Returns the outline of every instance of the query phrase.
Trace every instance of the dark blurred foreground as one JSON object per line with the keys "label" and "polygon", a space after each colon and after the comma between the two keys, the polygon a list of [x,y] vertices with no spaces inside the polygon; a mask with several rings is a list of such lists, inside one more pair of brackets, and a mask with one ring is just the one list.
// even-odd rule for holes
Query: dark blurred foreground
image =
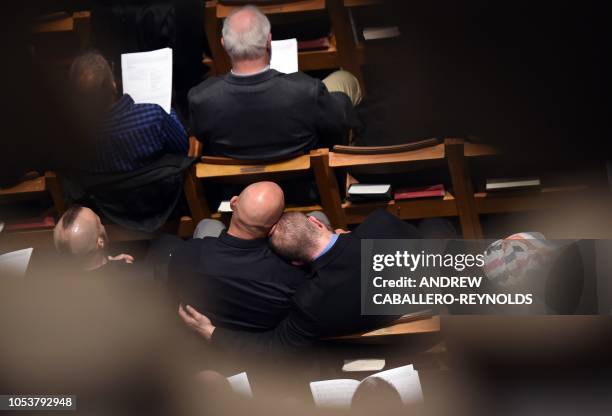
{"label": "dark blurred foreground", "polygon": [[[247,368],[252,382],[263,373],[266,383],[255,383],[253,401],[235,396],[222,384],[196,381],[195,374],[205,369],[218,368],[223,356],[207,349],[202,340],[185,331],[177,320],[174,303],[157,284],[137,281],[118,281],[112,276],[96,280],[82,276],[69,276],[49,267],[44,279],[15,280],[4,276],[0,290],[0,329],[2,336],[0,351],[0,392],[26,394],[77,394],[77,412],[69,414],[97,415],[112,414],[184,415],[303,414],[324,413],[313,409],[306,382],[322,378],[325,369],[308,368],[305,375],[303,366],[307,352],[295,362],[275,362],[274,357],[259,357],[253,362],[233,362]],[[443,317],[442,336],[447,351],[432,364],[418,367],[426,403],[415,409],[401,408],[382,391],[375,391],[355,401],[354,414],[371,414],[373,408],[391,414],[467,415],[472,414],[544,415],[571,414],[609,414],[612,404],[609,392],[612,385],[612,318],[603,316],[476,317]],[[393,352],[397,355],[408,354],[411,344],[398,344]],[[303,389],[294,389],[298,379]],[[234,375],[237,369],[223,376]]]}

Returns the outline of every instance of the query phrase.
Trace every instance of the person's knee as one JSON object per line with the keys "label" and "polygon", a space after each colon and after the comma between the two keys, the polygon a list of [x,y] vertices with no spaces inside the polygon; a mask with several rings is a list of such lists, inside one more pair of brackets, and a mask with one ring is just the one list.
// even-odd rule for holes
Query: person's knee
{"label": "person's knee", "polygon": [[362,94],[360,85],[358,79],[351,73],[345,70],[337,70],[324,79],[323,82],[326,86],[329,92],[341,92],[347,95],[350,99],[354,107],[362,101]]}
{"label": "person's knee", "polygon": [[226,229],[225,225],[221,222],[217,220],[211,219],[202,219],[198,224],[193,234],[193,238],[217,237]]}

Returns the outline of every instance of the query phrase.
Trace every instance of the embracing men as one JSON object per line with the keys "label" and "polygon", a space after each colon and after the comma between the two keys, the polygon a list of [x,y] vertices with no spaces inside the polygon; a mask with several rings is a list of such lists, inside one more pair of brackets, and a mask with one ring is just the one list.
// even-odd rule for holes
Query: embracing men
{"label": "embracing men", "polygon": [[[292,212],[282,213],[282,205],[277,204],[282,194],[275,184],[264,182],[252,185],[232,201],[234,212],[229,230],[222,232],[219,238],[210,237],[190,242],[196,249],[183,251],[174,260],[174,274],[182,280],[199,280],[201,290],[192,291],[191,300],[186,296],[181,297],[187,305],[179,307],[179,314],[185,323],[222,350],[252,354],[275,353],[290,353],[315,341],[319,338],[357,332],[382,326],[397,318],[390,316],[376,316],[360,315],[360,250],[362,238],[420,238],[415,228],[383,210],[376,211],[350,233],[342,230],[333,231],[318,216]],[[264,196],[246,200],[244,193],[266,187],[273,189],[277,199]],[[249,224],[251,233],[237,233],[237,223],[247,224],[246,215],[264,216],[267,220]],[[194,266],[206,271],[197,275],[189,274]],[[253,321],[268,314],[273,315],[273,319]],[[273,204],[274,214],[268,213]]]}

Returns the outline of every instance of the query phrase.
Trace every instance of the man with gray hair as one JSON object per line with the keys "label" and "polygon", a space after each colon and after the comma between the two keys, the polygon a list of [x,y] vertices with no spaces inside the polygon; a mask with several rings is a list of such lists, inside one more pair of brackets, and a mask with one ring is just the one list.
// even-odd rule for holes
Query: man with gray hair
{"label": "man with gray hair", "polygon": [[195,136],[204,143],[206,153],[242,159],[259,159],[270,160],[290,157],[317,147],[327,147],[345,142],[354,105],[361,101],[361,92],[357,78],[345,71],[334,72],[322,82],[303,73],[284,74],[270,68],[271,48],[271,26],[267,17],[254,6],[245,6],[234,11],[224,21],[221,41],[232,62],[231,72],[221,77],[212,77],[190,90],[189,97],[191,123]]}

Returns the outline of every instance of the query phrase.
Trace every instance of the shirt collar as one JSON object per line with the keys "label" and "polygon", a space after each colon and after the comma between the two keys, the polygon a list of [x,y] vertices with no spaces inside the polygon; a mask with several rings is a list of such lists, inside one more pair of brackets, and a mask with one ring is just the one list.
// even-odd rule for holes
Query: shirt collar
{"label": "shirt collar", "polygon": [[324,255],[333,247],[336,242],[338,238],[338,234],[333,233],[330,239],[330,240],[326,246],[321,253],[314,258],[313,261],[317,260],[319,258]]}
{"label": "shirt collar", "polygon": [[251,248],[264,247],[268,247],[268,242],[267,238],[263,238],[248,240],[235,237],[228,234],[225,229],[218,238],[223,243],[227,245],[232,247],[246,249]]}
{"label": "shirt collar", "polygon": [[338,234],[335,243],[329,249],[326,253],[322,254],[316,259],[310,263],[310,267],[311,271],[315,272],[323,268],[333,261],[344,252],[349,243],[355,237],[351,235],[351,233]]}
{"label": "shirt collar", "polygon": [[231,72],[227,73],[224,77],[225,81],[233,84],[244,85],[252,85],[267,81],[277,76],[281,75],[281,73],[273,69],[269,69],[269,70],[252,75],[245,76],[241,76],[235,75]]}
{"label": "shirt collar", "polygon": [[234,69],[230,70],[231,74],[237,77],[247,77],[261,74],[269,70],[270,69],[270,65],[266,65],[262,70],[253,73],[247,74],[238,74],[233,71],[233,70]]}

